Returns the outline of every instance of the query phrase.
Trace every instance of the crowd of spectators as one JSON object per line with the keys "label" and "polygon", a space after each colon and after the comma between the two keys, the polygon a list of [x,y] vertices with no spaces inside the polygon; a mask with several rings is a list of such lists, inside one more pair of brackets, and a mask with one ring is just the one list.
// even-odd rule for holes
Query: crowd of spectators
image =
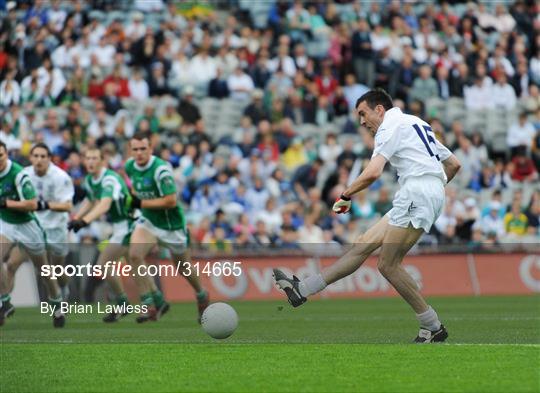
{"label": "crowd of spectators", "polygon": [[[268,245],[295,248],[307,243],[350,243],[375,220],[390,210],[396,176],[391,170],[355,199],[351,215],[331,214],[331,203],[360,171],[370,157],[374,139],[359,124],[353,110],[356,99],[371,88],[382,87],[395,98],[395,105],[430,122],[438,137],[452,149],[464,167],[447,190],[447,206],[428,237],[437,242],[478,244],[508,241],[538,241],[540,209],[538,174],[540,163],[540,9],[535,1],[483,3],[444,1],[437,5],[423,2],[293,1],[191,3],[160,0],[110,1],[10,1],[0,0],[0,139],[7,143],[11,158],[26,164],[30,146],[42,140],[54,151],[54,162],[69,173],[77,186],[76,203],[85,196],[80,186],[84,171],[81,155],[88,146],[98,146],[103,150],[110,167],[120,172],[129,152],[127,140],[135,131],[151,131],[156,154],[171,163],[194,243],[217,249]],[[429,112],[427,103],[434,98],[460,101],[467,110],[487,116],[489,111],[505,113],[510,123],[505,132],[507,148],[502,151],[494,149],[484,129],[469,129],[464,119],[447,120]],[[218,110],[227,103],[241,111],[237,122],[218,135],[201,105],[211,99],[218,100]],[[311,124],[311,134],[298,131]],[[266,6],[261,22],[260,8]]]}

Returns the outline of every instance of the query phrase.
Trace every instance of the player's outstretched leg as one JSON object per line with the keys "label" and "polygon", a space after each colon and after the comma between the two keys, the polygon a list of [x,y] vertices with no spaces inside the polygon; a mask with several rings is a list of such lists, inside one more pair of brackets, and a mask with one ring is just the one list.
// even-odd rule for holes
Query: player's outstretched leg
{"label": "player's outstretched leg", "polygon": [[301,280],[293,276],[292,278],[288,277],[280,269],[274,269],[274,278],[278,287],[283,290],[287,296],[289,303],[294,307],[298,307],[307,301],[307,297],[322,291],[327,286],[355,272],[374,251],[381,246],[388,223],[388,217],[386,215],[357,240],[351,249],[333,264],[325,269],[320,273]]}
{"label": "player's outstretched leg", "polygon": [[423,233],[423,228],[416,229],[411,226],[405,228],[389,225],[386,232],[378,262],[378,268],[381,273],[391,284],[401,296],[414,310],[420,325],[420,332],[413,342],[420,343],[442,342],[446,340],[448,334],[445,328],[440,322],[437,314],[432,307],[428,305],[420,293],[418,286],[414,280],[403,267],[401,263],[404,257],[411,248],[417,241]]}

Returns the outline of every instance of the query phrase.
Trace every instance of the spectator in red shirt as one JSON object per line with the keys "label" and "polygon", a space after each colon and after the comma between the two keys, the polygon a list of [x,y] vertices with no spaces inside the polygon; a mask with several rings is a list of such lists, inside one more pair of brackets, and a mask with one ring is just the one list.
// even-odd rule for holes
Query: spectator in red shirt
{"label": "spectator in red shirt", "polygon": [[275,162],[279,160],[279,146],[271,133],[267,133],[263,136],[262,140],[258,145],[258,149],[264,154],[268,154],[270,160]]}
{"label": "spectator in red shirt", "polygon": [[119,66],[115,66],[112,74],[105,78],[103,82],[104,89],[106,92],[108,84],[112,83],[116,85],[116,94],[115,92],[116,97],[129,97],[130,93],[128,85],[128,79],[122,76],[121,69]]}
{"label": "spectator in red shirt", "polygon": [[320,94],[332,98],[339,84],[338,80],[333,76],[330,62],[325,62],[322,67],[322,75],[315,78],[315,83],[317,84]]}
{"label": "spectator in red shirt", "polygon": [[535,167],[534,163],[532,159],[526,155],[525,151],[520,151],[514,158],[511,162],[511,166],[513,167],[512,174],[512,179],[521,182],[530,182],[534,181],[538,179],[538,173]]}
{"label": "spectator in red shirt", "polygon": [[105,92],[104,90],[104,86],[100,70],[92,70],[90,79],[88,85],[88,96],[91,98],[99,98],[103,97]]}

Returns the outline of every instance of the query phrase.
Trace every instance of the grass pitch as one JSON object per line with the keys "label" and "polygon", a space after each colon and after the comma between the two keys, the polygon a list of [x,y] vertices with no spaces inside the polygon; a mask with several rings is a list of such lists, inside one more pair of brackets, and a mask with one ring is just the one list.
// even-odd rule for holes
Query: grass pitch
{"label": "grass pitch", "polygon": [[216,341],[205,335],[195,322],[196,313],[194,304],[176,304],[160,322],[137,325],[131,316],[112,326],[102,323],[100,315],[70,315],[64,330],[53,329],[50,318],[39,314],[38,309],[19,309],[0,330],[0,392],[44,391],[299,391],[432,392],[447,391],[486,392],[540,392],[540,297],[483,297],[479,298],[434,298],[430,300],[450,332],[449,344],[420,346],[408,344],[417,332],[417,323],[407,305],[400,298],[311,301],[296,310],[281,302],[231,302],[240,316],[240,326],[232,337],[224,341]]}

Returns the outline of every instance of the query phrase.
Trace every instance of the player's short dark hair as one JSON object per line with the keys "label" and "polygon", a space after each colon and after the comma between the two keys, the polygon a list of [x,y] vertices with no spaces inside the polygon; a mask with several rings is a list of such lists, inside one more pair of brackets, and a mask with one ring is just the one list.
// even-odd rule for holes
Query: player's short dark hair
{"label": "player's short dark hair", "polygon": [[148,141],[151,141],[151,133],[147,131],[138,131],[140,132],[136,132],[132,137],[131,140],[135,140],[142,141],[145,139],[148,139]]}
{"label": "player's short dark hair", "polygon": [[45,150],[47,154],[48,157],[51,157],[52,153],[50,149],[45,143],[41,142],[39,142],[32,147],[30,151],[30,154],[33,154],[34,150],[38,148],[41,148]]}
{"label": "player's short dark hair", "polygon": [[7,153],[7,146],[1,139],[0,141],[0,148],[3,148]]}
{"label": "player's short dark hair", "polygon": [[376,90],[371,90],[366,93],[359,98],[356,103],[355,108],[359,106],[361,102],[366,102],[369,108],[374,109],[378,105],[382,105],[386,110],[390,110],[393,106],[392,98],[390,96],[384,89],[374,89]]}

